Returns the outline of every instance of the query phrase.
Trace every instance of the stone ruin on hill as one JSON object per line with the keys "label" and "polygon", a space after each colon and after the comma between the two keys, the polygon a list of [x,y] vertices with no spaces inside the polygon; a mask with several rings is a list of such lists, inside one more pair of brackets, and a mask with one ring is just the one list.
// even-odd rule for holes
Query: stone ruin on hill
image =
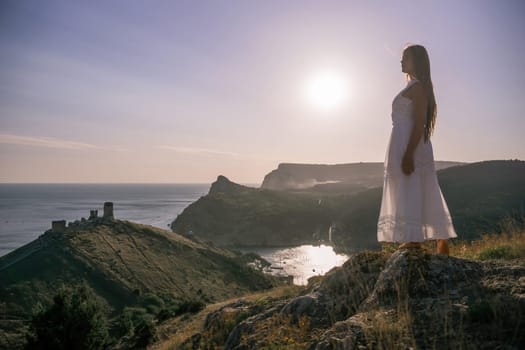
{"label": "stone ruin on hill", "polygon": [[[90,210],[90,214],[87,220],[83,217],[79,220],[75,220],[74,222],[69,222],[67,227],[78,225],[82,223],[97,221],[110,221],[114,220],[113,206],[113,202],[104,202],[103,213],[103,217],[98,217],[98,210]],[[66,220],[52,220],[52,226],[51,230],[55,232],[64,232],[66,229]]]}

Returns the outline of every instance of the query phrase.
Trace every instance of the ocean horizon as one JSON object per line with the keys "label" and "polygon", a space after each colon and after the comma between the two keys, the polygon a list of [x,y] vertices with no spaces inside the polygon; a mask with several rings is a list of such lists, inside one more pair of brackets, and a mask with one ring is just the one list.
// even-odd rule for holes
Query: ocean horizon
{"label": "ocean horizon", "polygon": [[[102,217],[104,201],[113,202],[115,218],[146,224],[165,229],[169,229],[169,224],[190,204],[208,193],[211,183],[0,183],[0,257],[32,241],[51,227],[52,220],[66,220],[66,224],[82,218],[88,218],[91,209],[98,210],[98,215]],[[253,187],[259,187],[259,184],[242,184]]]}
{"label": "ocean horizon", "polygon": [[[113,202],[113,209],[115,218],[149,225],[170,230],[169,225],[186,207],[208,193],[211,184],[202,183],[43,183],[0,183],[0,257],[5,255],[32,241],[49,229],[53,220],[66,220],[66,224],[89,217],[90,210],[94,209],[98,210],[98,216],[103,216],[103,205],[105,201]],[[285,247],[240,247],[236,250],[244,252],[256,252],[275,266],[279,266],[283,270],[276,270],[271,272],[278,275],[283,272],[294,276],[294,284],[306,284],[309,277],[325,273],[335,266],[341,265],[349,257],[343,254],[336,254],[330,246],[316,246],[305,244],[305,245]],[[242,185],[259,188],[261,184],[241,183]]]}

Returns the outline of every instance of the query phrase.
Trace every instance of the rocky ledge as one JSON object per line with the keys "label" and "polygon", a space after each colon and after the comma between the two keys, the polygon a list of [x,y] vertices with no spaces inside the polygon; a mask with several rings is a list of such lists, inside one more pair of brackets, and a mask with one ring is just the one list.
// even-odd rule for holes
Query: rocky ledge
{"label": "rocky ledge", "polygon": [[311,278],[307,287],[297,296],[284,300],[270,299],[262,303],[249,302],[241,299],[207,315],[204,329],[187,340],[185,348],[197,349],[210,344],[210,339],[220,339],[219,333],[224,334],[225,349],[306,349],[310,350],[353,349],[525,349],[525,267],[522,260],[508,261],[476,261],[431,254],[421,250],[399,250],[393,253],[367,251],[352,255],[342,266],[331,269],[325,276]]}

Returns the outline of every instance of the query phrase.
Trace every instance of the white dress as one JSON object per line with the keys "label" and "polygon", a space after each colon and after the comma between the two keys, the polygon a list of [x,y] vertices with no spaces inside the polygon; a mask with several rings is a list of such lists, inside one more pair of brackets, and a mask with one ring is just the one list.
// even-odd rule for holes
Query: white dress
{"label": "white dress", "polygon": [[414,121],[412,117],[412,101],[401,94],[418,80],[410,80],[405,88],[396,95],[392,103],[392,128],[384,162],[384,178],[381,207],[377,227],[377,235],[378,241],[397,242],[420,242],[430,239],[445,239],[457,237],[447,205],[439,186],[435,168],[432,144],[430,138],[426,144],[423,135],[414,152],[414,170],[409,176],[402,172],[402,159],[409,141]]}

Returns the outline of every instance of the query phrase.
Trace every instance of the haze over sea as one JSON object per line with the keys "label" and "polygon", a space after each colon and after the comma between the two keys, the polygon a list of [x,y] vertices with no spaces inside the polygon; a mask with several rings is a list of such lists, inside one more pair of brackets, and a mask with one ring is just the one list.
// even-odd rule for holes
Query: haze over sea
{"label": "haze over sea", "polygon": [[[97,209],[100,217],[103,213],[103,202],[113,201],[115,218],[146,224],[165,229],[169,229],[168,225],[190,204],[208,193],[210,185],[205,183],[193,184],[131,184],[127,183],[89,184],[68,183],[60,184],[50,183],[48,184],[0,184],[0,257],[30,242],[50,228],[52,220],[66,220],[66,223],[89,217],[90,209]],[[332,267],[342,264],[348,257],[335,254],[330,246],[318,246],[304,245],[299,247],[281,248],[244,248],[239,250],[244,252],[254,251],[273,264],[284,266],[284,272],[295,275],[294,284],[305,284],[309,276],[326,273]],[[244,185],[258,188],[259,184],[242,183]]]}

